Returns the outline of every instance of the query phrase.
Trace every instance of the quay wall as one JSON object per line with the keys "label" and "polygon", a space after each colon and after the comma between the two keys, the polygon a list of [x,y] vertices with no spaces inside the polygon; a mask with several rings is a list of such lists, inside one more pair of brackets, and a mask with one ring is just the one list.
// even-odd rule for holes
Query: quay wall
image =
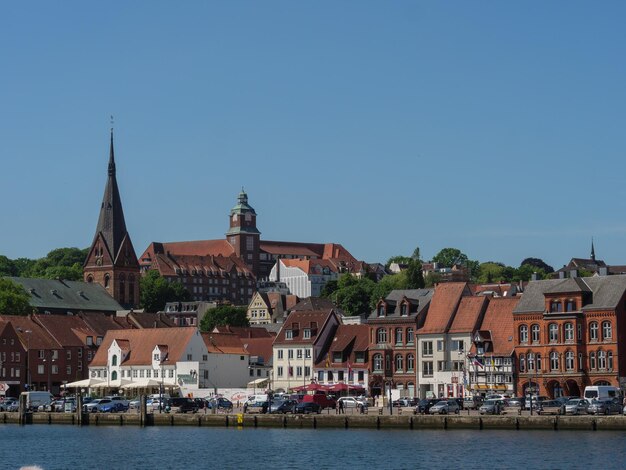
{"label": "quay wall", "polygon": [[460,429],[557,430],[585,430],[590,431],[613,430],[626,431],[626,416],[473,416],[401,415],[388,416],[374,415],[340,415],[332,414],[310,415],[201,414],[151,414],[141,415],[137,413],[93,413],[89,414],[61,413],[19,413],[1,412],[0,423],[9,423],[26,425],[35,424],[62,424],[88,426],[195,426],[199,427],[290,428],[399,429],[415,430],[426,429]]}

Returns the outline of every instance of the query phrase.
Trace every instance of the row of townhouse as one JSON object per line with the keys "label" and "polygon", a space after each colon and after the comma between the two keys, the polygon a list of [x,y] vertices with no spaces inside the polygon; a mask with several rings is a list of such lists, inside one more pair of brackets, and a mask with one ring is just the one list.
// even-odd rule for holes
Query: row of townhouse
{"label": "row of townhouse", "polygon": [[356,388],[364,387],[373,396],[458,397],[496,392],[513,395],[533,391],[547,396],[580,395],[586,386],[607,384],[626,387],[626,353],[618,346],[625,336],[626,276],[596,276],[588,278],[561,279],[530,282],[522,295],[515,288],[513,296],[499,297],[483,293],[466,283],[442,283],[431,289],[397,290],[380,300],[363,325],[345,325],[334,309],[321,309],[317,311],[292,311],[274,342],[273,375],[275,389],[287,389],[314,382],[329,385],[343,384]]}

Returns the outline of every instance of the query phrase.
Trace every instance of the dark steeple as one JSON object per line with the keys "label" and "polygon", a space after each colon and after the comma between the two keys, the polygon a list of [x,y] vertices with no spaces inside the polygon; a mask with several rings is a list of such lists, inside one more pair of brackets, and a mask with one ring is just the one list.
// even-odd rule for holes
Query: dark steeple
{"label": "dark steeple", "polygon": [[106,243],[110,254],[113,260],[116,259],[123,240],[127,232],[119,191],[116,179],[116,171],[114,157],[113,132],[111,128],[110,156],[108,166],[108,177],[104,192],[98,223],[96,231],[96,236],[101,233]]}
{"label": "dark steeple", "polygon": [[593,236],[591,242],[591,260],[595,261],[596,260],[595,256],[595,252],[593,240]]}

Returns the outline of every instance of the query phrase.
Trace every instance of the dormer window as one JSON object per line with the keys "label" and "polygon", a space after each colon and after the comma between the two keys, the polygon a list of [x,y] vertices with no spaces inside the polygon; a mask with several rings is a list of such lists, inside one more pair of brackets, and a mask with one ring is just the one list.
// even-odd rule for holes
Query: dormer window
{"label": "dormer window", "polygon": [[401,306],[401,316],[408,316],[408,305],[405,303],[404,302]]}
{"label": "dormer window", "polygon": [[87,336],[86,341],[86,345],[88,346],[92,346],[93,344],[93,337],[91,336]]}
{"label": "dormer window", "polygon": [[285,338],[288,340],[294,339],[293,338],[293,330],[286,330],[285,334]]}
{"label": "dormer window", "polygon": [[385,308],[384,304],[380,304],[378,308],[378,317],[384,317],[385,315]]}
{"label": "dormer window", "polygon": [[561,302],[557,300],[553,300],[550,304],[550,312],[555,313],[562,312],[562,304]]}
{"label": "dormer window", "polygon": [[305,328],[303,332],[303,338],[306,339],[310,339],[311,337],[311,329],[307,328]]}

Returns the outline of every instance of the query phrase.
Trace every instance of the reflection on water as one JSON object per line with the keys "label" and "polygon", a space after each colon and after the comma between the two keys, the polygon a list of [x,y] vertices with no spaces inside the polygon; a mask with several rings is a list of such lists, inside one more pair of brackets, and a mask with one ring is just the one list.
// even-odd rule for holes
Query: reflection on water
{"label": "reflection on water", "polygon": [[307,468],[326,469],[343,467],[397,469],[430,468],[470,469],[501,468],[622,468],[626,457],[625,432],[561,431],[396,430],[272,429],[197,428],[193,427],[83,427],[51,425],[18,426],[14,425],[0,425],[0,468],[18,468],[24,465],[41,465],[45,470],[90,468],[115,469],[278,468]]}

